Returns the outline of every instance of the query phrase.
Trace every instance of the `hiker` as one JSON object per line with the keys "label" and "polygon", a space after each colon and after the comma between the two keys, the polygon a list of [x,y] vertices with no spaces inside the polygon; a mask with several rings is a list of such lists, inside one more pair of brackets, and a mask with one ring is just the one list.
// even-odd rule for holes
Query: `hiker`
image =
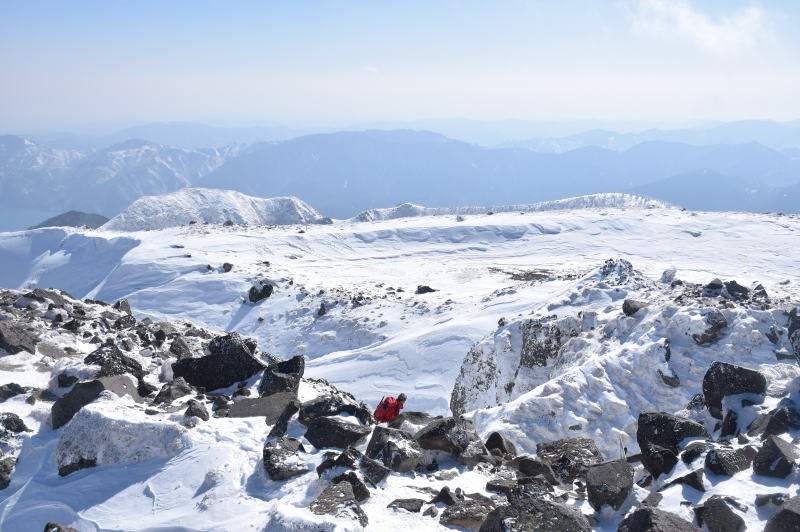
{"label": "hiker", "polygon": [[406,398],[406,394],[402,393],[396,398],[390,397],[385,397],[375,410],[374,415],[375,420],[380,423],[384,422],[388,422],[396,418],[399,414],[401,409],[403,409]]}

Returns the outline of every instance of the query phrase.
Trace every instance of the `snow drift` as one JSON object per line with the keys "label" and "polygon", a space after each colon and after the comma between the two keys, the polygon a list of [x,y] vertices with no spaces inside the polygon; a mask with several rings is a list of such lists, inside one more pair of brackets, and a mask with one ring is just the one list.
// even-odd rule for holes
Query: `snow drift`
{"label": "snow drift", "polygon": [[221,223],[230,222],[243,225],[276,225],[325,223],[327,219],[309,205],[294,197],[257,198],[233,191],[198,188],[186,188],[170,194],[142,197],[101,227],[102,230],[125,231],[155,230],[195,223]]}
{"label": "snow drift", "polygon": [[353,220],[360,221],[373,221],[422,216],[453,215],[473,215],[506,212],[531,212],[574,209],[601,208],[676,208],[672,204],[637,194],[615,193],[601,193],[530,204],[482,206],[446,207],[427,207],[416,205],[412,203],[403,203],[391,208],[382,208],[366,210],[356,216]]}

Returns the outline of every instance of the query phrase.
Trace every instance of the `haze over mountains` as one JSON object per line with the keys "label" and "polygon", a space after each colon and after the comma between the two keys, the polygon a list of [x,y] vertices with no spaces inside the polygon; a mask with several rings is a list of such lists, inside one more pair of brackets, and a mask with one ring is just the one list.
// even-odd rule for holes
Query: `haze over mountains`
{"label": "haze over mountains", "polygon": [[[620,133],[597,130],[564,137],[550,137],[506,142],[500,147],[487,147],[423,130],[374,130],[319,133],[290,138],[295,131],[281,127],[223,128],[190,124],[153,124],[125,130],[103,138],[115,144],[96,149],[66,149],[12,135],[0,136],[0,230],[19,230],[71,209],[112,217],[141,196],[166,194],[190,186],[235,190],[256,197],[295,196],[315,207],[324,216],[347,219],[362,211],[410,202],[431,207],[531,203],[602,192],[633,192],[696,210],[724,210],[796,212],[800,209],[800,122],[745,121],[700,128]],[[148,140],[124,139],[131,134]],[[284,140],[254,142],[267,137]]]}

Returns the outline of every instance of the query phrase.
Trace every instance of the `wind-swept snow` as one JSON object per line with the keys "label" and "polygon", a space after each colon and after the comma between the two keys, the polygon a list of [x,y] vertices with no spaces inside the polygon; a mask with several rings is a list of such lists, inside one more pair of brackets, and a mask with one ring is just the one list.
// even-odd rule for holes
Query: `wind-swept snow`
{"label": "wind-swept snow", "polygon": [[325,223],[323,216],[307,204],[294,197],[258,198],[233,191],[196,188],[186,188],[167,195],[142,197],[100,228],[109,231],[134,231],[163,229],[193,223],[223,223],[228,222],[245,225],[273,225]]}

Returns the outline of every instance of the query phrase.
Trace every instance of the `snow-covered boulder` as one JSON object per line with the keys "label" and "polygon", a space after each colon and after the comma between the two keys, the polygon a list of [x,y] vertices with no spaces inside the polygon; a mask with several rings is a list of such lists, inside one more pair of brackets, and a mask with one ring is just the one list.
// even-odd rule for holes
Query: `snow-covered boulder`
{"label": "snow-covered boulder", "polygon": [[198,188],[186,188],[172,193],[158,196],[146,196],[137,200],[124,210],[101,227],[102,230],[115,231],[131,231],[156,230],[195,223],[223,224],[227,222],[246,225],[274,225],[330,223],[321,214],[304,202],[294,197],[257,198],[234,191]]}

